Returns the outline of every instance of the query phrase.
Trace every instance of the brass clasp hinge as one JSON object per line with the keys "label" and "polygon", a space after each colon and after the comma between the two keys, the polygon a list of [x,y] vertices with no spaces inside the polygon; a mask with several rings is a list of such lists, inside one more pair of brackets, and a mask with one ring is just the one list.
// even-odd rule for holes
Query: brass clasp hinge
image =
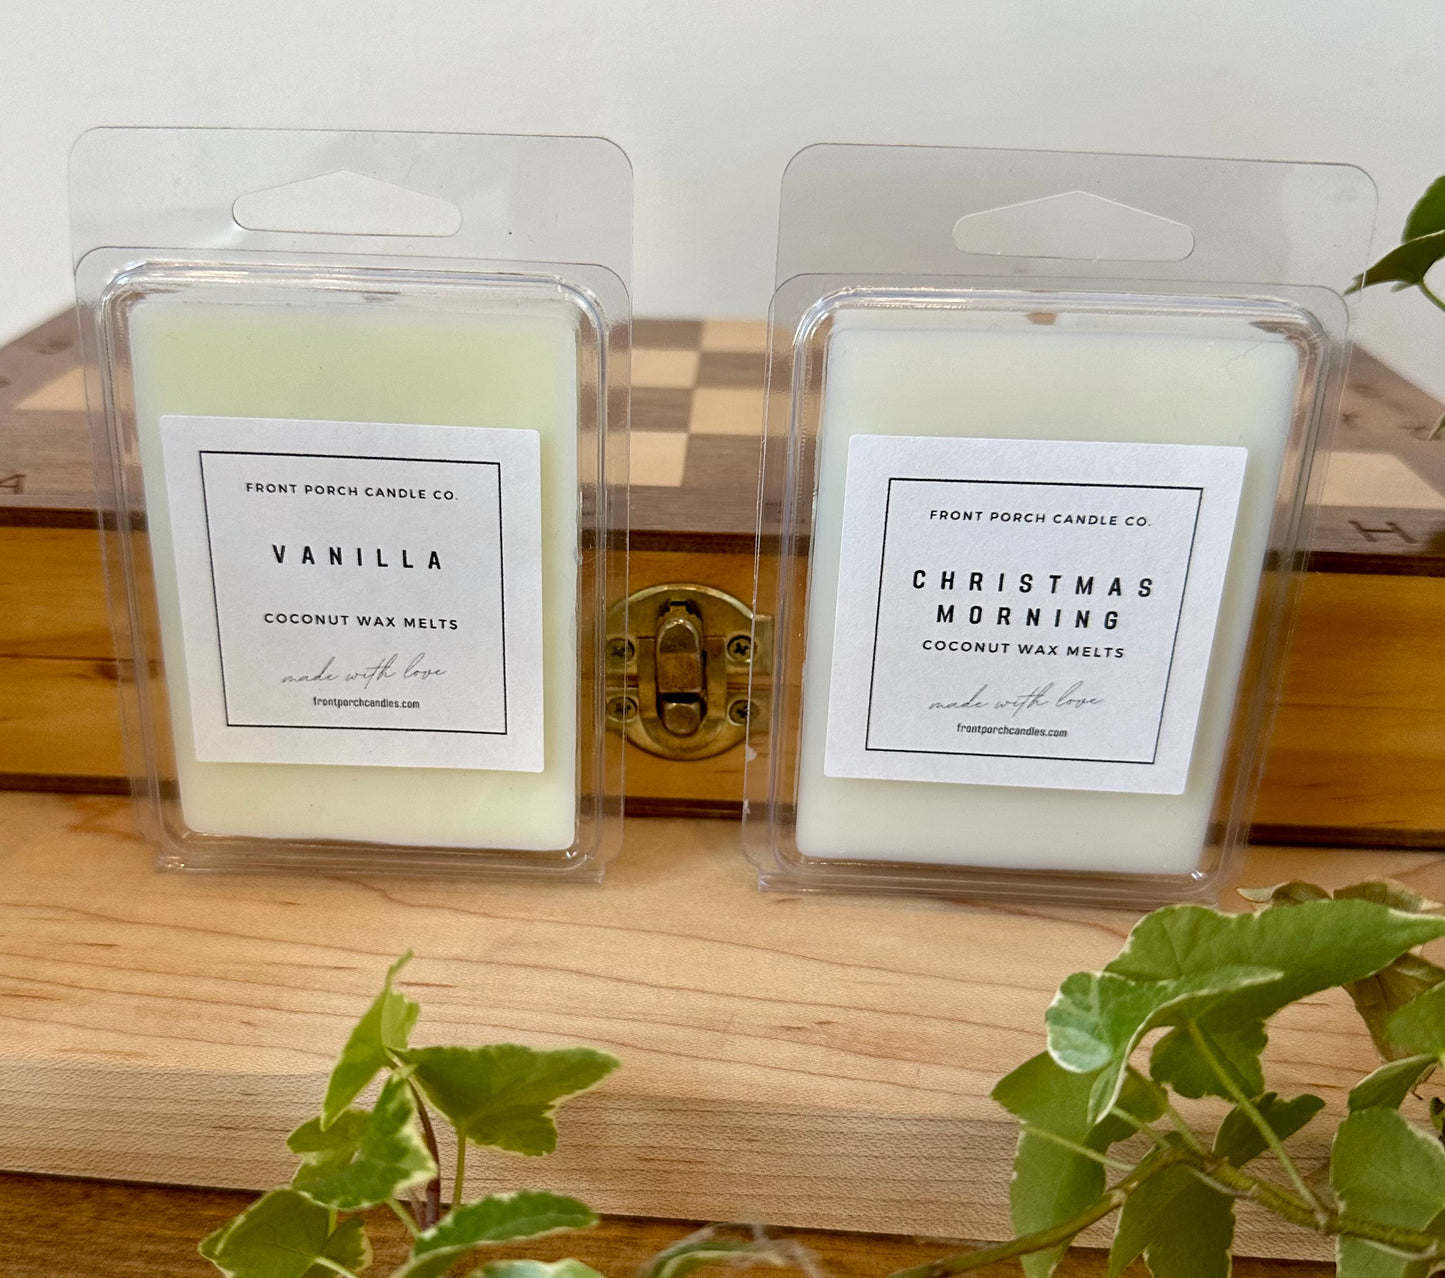
{"label": "brass clasp hinge", "polygon": [[668,759],[698,759],[714,756],[742,743],[750,721],[766,722],[772,654],[772,618],[754,615],[747,605],[723,591],[693,583],[647,587],[609,609],[607,654],[612,692],[607,705],[609,727],[622,732],[639,748]]}

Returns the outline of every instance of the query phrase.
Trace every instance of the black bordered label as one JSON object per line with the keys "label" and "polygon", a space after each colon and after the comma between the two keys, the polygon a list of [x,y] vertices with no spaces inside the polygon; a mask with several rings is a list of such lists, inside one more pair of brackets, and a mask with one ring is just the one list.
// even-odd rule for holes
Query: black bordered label
{"label": "black bordered label", "polygon": [[540,480],[537,432],[409,425],[165,417],[161,426],[191,720],[198,758],[232,761],[542,769]]}
{"label": "black bordered label", "polygon": [[1230,447],[862,436],[850,440],[825,762],[827,775],[1177,793],[1184,789],[1226,573],[1246,454]]}

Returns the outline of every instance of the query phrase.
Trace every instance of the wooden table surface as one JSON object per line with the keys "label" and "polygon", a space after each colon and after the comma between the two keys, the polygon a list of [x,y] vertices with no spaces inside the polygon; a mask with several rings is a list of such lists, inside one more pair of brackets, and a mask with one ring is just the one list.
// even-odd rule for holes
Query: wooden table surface
{"label": "wooden table surface", "polygon": [[[729,822],[632,820],[626,849],[600,888],[395,879],[157,874],[122,798],[11,792],[0,804],[0,1169],[259,1190],[290,1177],[284,1134],[316,1109],[330,1061],[394,955],[416,949],[406,982],[424,1007],[415,1042],[589,1043],[618,1054],[623,1068],[563,1109],[558,1153],[525,1165],[529,1185],[576,1194],[604,1213],[979,1239],[1007,1237],[1007,1186],[1017,1128],[987,1095],[995,1080],[1043,1046],[1042,1014],[1061,979],[1111,958],[1137,915],[1121,911],[758,894]],[[1374,1066],[1373,1051],[1348,1000],[1337,990],[1288,1009],[1273,1023],[1266,1067],[1273,1086],[1323,1095],[1337,1121],[1349,1087]],[[1445,855],[1254,849],[1244,875],[1250,885],[1308,876],[1329,885],[1393,873],[1435,898],[1445,893]],[[1321,1242],[1271,1218],[1243,1213],[1238,1233],[1240,1254],[1323,1260]],[[478,1158],[467,1167],[471,1194],[518,1187],[515,1160]],[[1305,1162],[1324,1161],[1324,1135],[1300,1135]]]}

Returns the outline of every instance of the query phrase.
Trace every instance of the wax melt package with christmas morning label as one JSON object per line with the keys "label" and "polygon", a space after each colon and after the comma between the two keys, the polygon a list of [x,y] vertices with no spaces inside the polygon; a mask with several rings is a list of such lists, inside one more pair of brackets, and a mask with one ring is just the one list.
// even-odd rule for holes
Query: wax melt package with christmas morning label
{"label": "wax melt package with christmas morning label", "polygon": [[600,138],[242,130],[99,129],[80,138],[71,161],[74,257],[131,768],[141,818],[166,867],[254,870],[347,870],[597,879],[620,841],[621,739],[606,731],[603,645],[607,602],[624,597],[632,176],[624,153]]}
{"label": "wax melt package with christmas morning label", "polygon": [[765,886],[1144,904],[1216,896],[1245,838],[1270,723],[1293,580],[1346,361],[1347,286],[1364,264],[1375,203],[1370,179],[1352,166],[942,148],[823,145],[801,151],[784,176],[770,344],[757,608],[776,617],[771,721],[751,726],[744,842]]}

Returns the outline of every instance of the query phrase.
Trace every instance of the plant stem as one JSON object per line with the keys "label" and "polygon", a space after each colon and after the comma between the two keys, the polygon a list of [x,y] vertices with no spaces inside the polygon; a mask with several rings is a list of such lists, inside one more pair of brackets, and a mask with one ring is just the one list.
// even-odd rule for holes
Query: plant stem
{"label": "plant stem", "polygon": [[1248,1198],[1265,1206],[1295,1223],[1314,1229],[1321,1228],[1319,1218],[1311,1205],[1272,1182],[1242,1172],[1226,1160],[1209,1153],[1203,1160],[1191,1159],[1184,1164],[1197,1177],[1217,1190],[1230,1196]]}
{"label": "plant stem", "polygon": [[425,1142],[429,1153],[437,1169],[437,1174],[426,1184],[423,1202],[424,1208],[419,1217],[422,1228],[426,1229],[435,1225],[441,1218],[441,1161],[433,1127],[420,1091],[414,1081],[408,1078],[408,1084],[413,1094],[421,1123]]}
{"label": "plant stem", "polygon": [[1326,1209],[1322,1216],[1314,1212],[1307,1204],[1219,1159],[1200,1169],[1243,1197],[1247,1197],[1291,1222],[1327,1235],[1342,1235],[1363,1238],[1405,1255],[1410,1259],[1429,1260],[1445,1259],[1445,1238],[1423,1232],[1361,1220]]}
{"label": "plant stem", "polygon": [[1435,293],[1431,289],[1423,279],[1418,282],[1417,286],[1427,299],[1444,312],[1445,310],[1445,300],[1443,300]]}
{"label": "plant stem", "polygon": [[1122,1119],[1140,1133],[1144,1135],[1159,1149],[1167,1149],[1171,1148],[1167,1140],[1149,1124],[1139,1119],[1133,1115],[1115,1106],[1110,1113]]}
{"label": "plant stem", "polygon": [[394,1213],[402,1222],[413,1237],[417,1236],[420,1231],[410,1213],[405,1210],[395,1198],[389,1198],[386,1203]]}
{"label": "plant stem", "polygon": [[1197,1022],[1190,1020],[1188,1024],[1188,1032],[1196,1047],[1215,1073],[1226,1092],[1257,1129],[1282,1166],[1300,1196],[1313,1212],[1317,1221],[1322,1222],[1329,1214],[1328,1208],[1308,1185],[1277,1134],[1238,1084],[1228,1067],[1219,1059]]}
{"label": "plant stem", "polygon": [[1080,1144],[1040,1127],[1023,1124],[1023,1129],[1026,1133],[1048,1141],[1114,1170],[1126,1173],[1134,1171],[1136,1165],[1116,1160],[1101,1152]]}
{"label": "plant stem", "polygon": [[1084,1229],[1123,1206],[1129,1195],[1154,1174],[1184,1160],[1184,1152],[1172,1147],[1150,1163],[1140,1165],[1087,1208],[1067,1221],[1056,1226],[975,1251],[957,1254],[892,1273],[888,1278],[941,1278],[970,1271],[985,1265],[1044,1250],[1069,1242]]}
{"label": "plant stem", "polygon": [[466,1151],[466,1138],[464,1132],[457,1127],[457,1151],[455,1177],[451,1206],[454,1211],[463,1201]]}
{"label": "plant stem", "polygon": [[1189,1124],[1166,1099],[1164,1103],[1166,1113],[1176,1131],[1189,1149],[1197,1155],[1208,1158],[1208,1152]]}
{"label": "plant stem", "polygon": [[[1178,1146],[1165,1144],[1157,1158],[1146,1160],[1083,1211],[1059,1225],[971,1252],[961,1253],[893,1273],[887,1278],[944,1278],[1067,1243],[1092,1224],[1123,1206],[1129,1195],[1152,1176],[1170,1166],[1183,1165],[1213,1187],[1250,1200],[1293,1223],[1328,1236],[1341,1235],[1362,1238],[1407,1259],[1428,1262],[1445,1261],[1445,1238],[1419,1231],[1361,1220],[1333,1211],[1316,1212],[1310,1204],[1233,1166],[1227,1160],[1211,1154],[1202,1156]],[[1153,1131],[1122,1111],[1115,1111],[1143,1131]]]}

